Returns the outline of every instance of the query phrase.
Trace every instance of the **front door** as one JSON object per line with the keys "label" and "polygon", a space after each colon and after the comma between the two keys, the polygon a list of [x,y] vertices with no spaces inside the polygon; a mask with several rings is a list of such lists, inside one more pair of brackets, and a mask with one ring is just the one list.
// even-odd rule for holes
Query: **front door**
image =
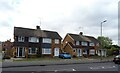
{"label": "front door", "polygon": [[78,57],[82,56],[82,52],[81,49],[77,49],[77,55]]}
{"label": "front door", "polygon": [[59,56],[59,48],[55,48],[54,51],[54,56]]}
{"label": "front door", "polygon": [[24,47],[18,47],[17,50],[17,57],[25,57],[25,51]]}

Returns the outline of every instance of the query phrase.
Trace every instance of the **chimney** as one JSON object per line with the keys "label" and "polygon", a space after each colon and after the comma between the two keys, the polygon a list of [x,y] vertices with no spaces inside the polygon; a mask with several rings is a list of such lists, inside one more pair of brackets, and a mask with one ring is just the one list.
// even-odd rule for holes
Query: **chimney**
{"label": "chimney", "polygon": [[36,29],[40,29],[40,26],[36,26]]}
{"label": "chimney", "polygon": [[83,35],[83,32],[80,32],[79,35]]}

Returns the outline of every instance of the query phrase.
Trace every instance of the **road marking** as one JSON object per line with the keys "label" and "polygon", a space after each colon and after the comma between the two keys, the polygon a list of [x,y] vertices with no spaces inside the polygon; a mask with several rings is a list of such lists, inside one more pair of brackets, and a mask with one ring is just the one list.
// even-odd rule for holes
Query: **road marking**
{"label": "road marking", "polygon": [[74,68],[72,69],[66,69],[54,70],[55,72],[62,71],[78,71],[74,69]]}
{"label": "road marking", "polygon": [[75,71],[77,70],[73,69],[71,70]]}
{"label": "road marking", "polygon": [[58,70],[55,70],[56,73]]}
{"label": "road marking", "polygon": [[96,66],[92,67],[88,67],[93,70],[100,69],[105,69],[116,68],[116,66],[99,66],[95,67]]}

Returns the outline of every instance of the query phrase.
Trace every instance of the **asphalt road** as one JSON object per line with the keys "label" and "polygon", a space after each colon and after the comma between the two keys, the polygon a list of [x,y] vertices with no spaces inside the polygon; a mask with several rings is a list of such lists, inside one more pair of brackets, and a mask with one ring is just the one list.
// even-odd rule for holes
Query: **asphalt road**
{"label": "asphalt road", "polygon": [[95,63],[81,64],[77,64],[63,65],[47,65],[35,66],[21,67],[16,67],[2,68],[3,73],[6,73],[4,72],[8,73],[7,72],[10,73],[10,71],[22,71],[22,72],[23,73],[23,71],[24,71],[28,72],[26,71],[31,71],[31,73],[33,73],[37,72],[39,72],[37,73],[46,71],[55,72],[62,72],[63,71],[68,72],[83,71],[88,71],[86,72],[91,71],[108,71],[116,73],[114,72],[119,73],[120,73],[120,72],[117,71],[120,70],[120,65],[115,64],[112,62],[107,62],[109,63],[105,62],[107,63]]}

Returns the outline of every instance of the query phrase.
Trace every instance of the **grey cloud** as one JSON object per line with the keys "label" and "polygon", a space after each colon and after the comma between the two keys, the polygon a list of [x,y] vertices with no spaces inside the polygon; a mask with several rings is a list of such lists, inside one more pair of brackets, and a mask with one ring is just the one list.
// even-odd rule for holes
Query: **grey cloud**
{"label": "grey cloud", "polygon": [[0,0],[0,10],[4,11],[13,10],[15,9],[16,5],[18,5],[20,2],[20,0]]}
{"label": "grey cloud", "polygon": [[9,22],[5,21],[1,21],[3,22],[0,22],[0,27],[10,27],[11,26]]}

